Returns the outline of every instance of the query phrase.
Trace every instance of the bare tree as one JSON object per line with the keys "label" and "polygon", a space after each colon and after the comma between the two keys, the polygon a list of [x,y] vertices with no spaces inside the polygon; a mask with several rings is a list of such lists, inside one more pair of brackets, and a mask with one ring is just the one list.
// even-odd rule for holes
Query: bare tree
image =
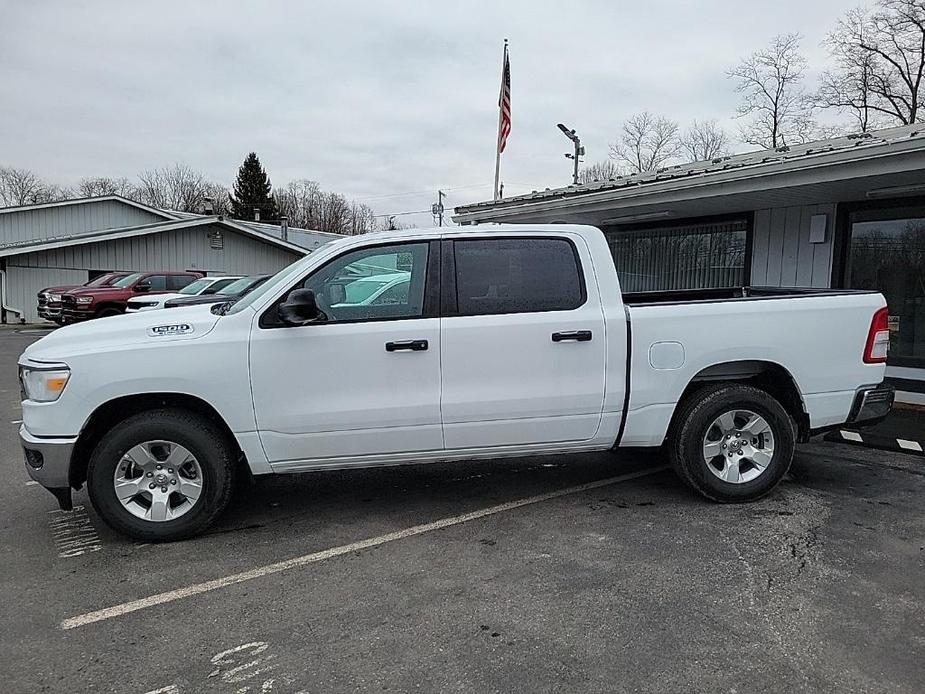
{"label": "bare tree", "polygon": [[614,179],[621,175],[620,167],[613,160],[604,160],[582,168],[579,173],[579,181],[584,184],[601,181],[606,181]]}
{"label": "bare tree", "polygon": [[12,167],[0,167],[0,206],[19,206],[44,203],[64,199],[70,196],[70,192],[67,188],[47,183],[30,170]]}
{"label": "bare tree", "polygon": [[178,211],[199,213],[203,210],[206,197],[210,197],[214,190],[215,185],[206,180],[202,174],[185,165],[175,164],[174,166],[148,170],[139,175],[140,183],[136,192],[136,199],[153,207]]}
{"label": "bare tree", "polygon": [[623,123],[622,132],[618,141],[609,145],[611,159],[626,164],[633,173],[656,170],[678,155],[680,147],[677,137],[678,127],[676,123],[662,116],[657,116],[645,111],[633,116]]}
{"label": "bare tree", "polygon": [[745,142],[768,149],[775,148],[796,142],[806,142],[813,134],[812,105],[801,86],[807,62],[800,52],[801,35],[793,33],[774,37],[767,48],[755,52],[726,74],[737,81],[736,90],[742,94],[742,102],[737,110],[739,117],[748,117],[749,121],[741,128],[741,136]]}
{"label": "bare tree", "polygon": [[682,150],[689,162],[708,161],[728,153],[728,138],[726,132],[718,125],[716,120],[704,121],[694,120],[692,124],[679,138]]}
{"label": "bare tree", "polygon": [[301,179],[290,183],[284,188],[276,188],[274,194],[280,214],[284,214],[288,217],[290,225],[296,227],[350,235],[363,234],[375,228],[375,221],[372,210],[366,205],[350,201],[344,196],[338,193],[324,192],[316,181]]}
{"label": "bare tree", "polygon": [[75,193],[79,197],[94,197],[110,195],[119,195],[130,199],[134,197],[137,187],[125,177],[118,178],[104,177],[85,177],[78,182]]}
{"label": "bare tree", "polygon": [[870,13],[860,8],[847,12],[824,41],[836,62],[836,69],[824,74],[818,99],[823,106],[850,111],[865,130],[871,127],[872,116],[879,116],[885,120],[905,124],[917,123],[923,103],[922,80],[925,73],[925,4],[920,0],[878,0],[876,10]]}

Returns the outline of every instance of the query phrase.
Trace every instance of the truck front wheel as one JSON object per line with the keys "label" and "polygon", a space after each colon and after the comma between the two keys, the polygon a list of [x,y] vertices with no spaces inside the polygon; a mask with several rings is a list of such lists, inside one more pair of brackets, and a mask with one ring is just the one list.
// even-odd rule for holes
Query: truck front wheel
{"label": "truck front wheel", "polygon": [[786,474],[793,459],[795,436],[793,422],[781,404],[765,391],[751,386],[725,383],[707,387],[693,393],[683,405],[669,435],[668,447],[672,465],[681,478],[701,494],[720,502],[745,502],[760,498],[770,492]]}
{"label": "truck front wheel", "polygon": [[88,467],[87,487],[91,501],[105,522],[117,531],[133,538],[148,541],[169,541],[196,535],[208,527],[225,507],[230,497],[234,477],[235,449],[220,429],[209,420],[194,413],[180,410],[162,409],[139,413],[118,424],[96,446]]}

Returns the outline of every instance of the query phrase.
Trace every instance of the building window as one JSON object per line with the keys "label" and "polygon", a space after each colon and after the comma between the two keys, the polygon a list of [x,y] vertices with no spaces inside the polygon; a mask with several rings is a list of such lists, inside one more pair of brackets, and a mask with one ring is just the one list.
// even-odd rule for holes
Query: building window
{"label": "building window", "polygon": [[609,244],[623,291],[632,292],[717,288],[743,286],[746,280],[746,268],[748,223],[746,219],[701,223],[652,228],[623,229],[610,227],[603,228]]}
{"label": "building window", "polygon": [[925,206],[872,210],[868,209],[852,211],[848,214],[849,244],[846,271],[846,287],[877,290],[884,294],[888,303],[891,340],[889,364],[925,368]]}

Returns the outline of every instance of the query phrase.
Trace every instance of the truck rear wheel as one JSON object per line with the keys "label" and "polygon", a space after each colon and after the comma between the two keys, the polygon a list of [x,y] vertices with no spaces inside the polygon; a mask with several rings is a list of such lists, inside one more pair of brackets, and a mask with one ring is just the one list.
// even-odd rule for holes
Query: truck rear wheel
{"label": "truck rear wheel", "polygon": [[668,446],[670,459],[675,470],[686,483],[708,498],[724,503],[753,501],[769,493],[780,481],[789,469],[793,457],[795,437],[793,422],[783,406],[767,392],[751,386],[725,383],[695,391],[683,404],[669,436]]}
{"label": "truck rear wheel", "polygon": [[88,468],[87,488],[93,505],[105,522],[117,531],[133,538],[148,541],[165,541],[181,539],[200,533],[211,524],[228,503],[234,478],[235,452],[224,433],[209,420],[194,413],[180,410],[162,409],[137,414],[116,425],[102,440],[93,452]]}

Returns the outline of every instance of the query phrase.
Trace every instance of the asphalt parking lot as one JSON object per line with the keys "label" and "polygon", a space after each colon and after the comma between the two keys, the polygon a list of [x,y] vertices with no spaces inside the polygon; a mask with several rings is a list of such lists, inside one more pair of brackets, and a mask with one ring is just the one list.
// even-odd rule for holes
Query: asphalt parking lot
{"label": "asphalt parking lot", "polygon": [[50,494],[27,481],[16,434],[20,417],[15,360],[37,334],[0,332],[0,451],[4,484],[0,486],[0,692],[255,692],[398,691],[449,692],[641,691],[777,692],[781,691],[925,691],[925,458],[825,443],[800,446],[791,474],[774,495],[753,505],[723,506],[705,502],[679,483],[656,455],[639,453],[569,456],[278,477],[241,491],[208,536],[166,545],[137,544],[113,534],[88,507],[85,491],[75,494],[76,513],[62,514]]}

